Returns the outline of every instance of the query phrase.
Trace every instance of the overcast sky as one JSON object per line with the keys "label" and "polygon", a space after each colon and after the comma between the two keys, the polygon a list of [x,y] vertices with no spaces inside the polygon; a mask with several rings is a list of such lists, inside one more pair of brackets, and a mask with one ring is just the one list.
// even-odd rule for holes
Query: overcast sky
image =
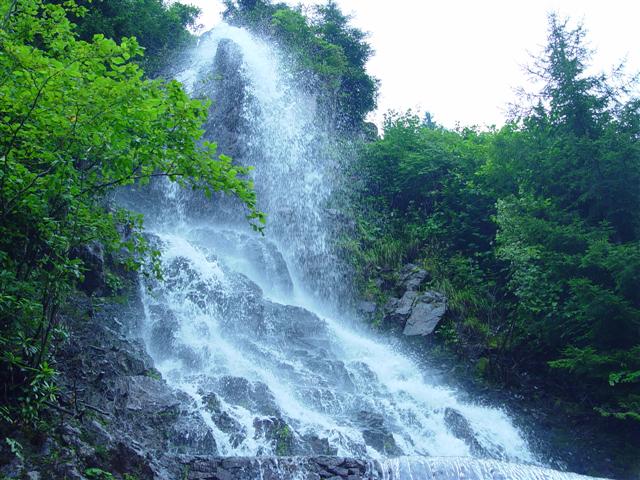
{"label": "overcast sky", "polygon": [[[430,111],[437,122],[452,128],[458,122],[462,125],[502,125],[509,102],[515,99],[514,88],[526,85],[527,79],[521,67],[529,62],[530,54],[540,52],[546,37],[547,13],[553,11],[583,22],[588,31],[587,38],[591,47],[597,50],[593,63],[598,71],[607,71],[626,57],[629,72],[640,71],[640,0],[437,0],[337,0],[343,11],[353,16],[353,24],[369,34],[369,41],[376,52],[368,65],[368,71],[381,81],[379,107],[374,119],[379,123],[382,113],[390,109]],[[200,6],[203,11],[201,21],[208,29],[220,21],[221,4],[216,0],[181,0]],[[314,0],[286,1],[292,5],[302,3],[306,5],[323,2]]]}

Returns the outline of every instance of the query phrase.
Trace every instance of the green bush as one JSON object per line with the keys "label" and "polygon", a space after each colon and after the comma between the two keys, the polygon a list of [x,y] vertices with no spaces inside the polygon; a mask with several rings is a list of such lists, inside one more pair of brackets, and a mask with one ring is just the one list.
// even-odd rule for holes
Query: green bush
{"label": "green bush", "polygon": [[[189,28],[195,27],[200,10],[196,7],[178,2],[165,2],[161,0],[80,0],[76,3],[84,9],[84,15],[71,15],[71,20],[77,25],[76,30],[81,40],[91,41],[94,35],[98,34],[119,42],[124,38],[135,37],[140,45],[145,49],[145,55],[137,59],[148,75],[154,76],[162,71],[174,57],[174,55],[195,41],[195,37],[190,33]],[[57,0],[53,3],[62,3]]]}
{"label": "green bush", "polygon": [[432,274],[433,287],[446,293],[456,325],[448,323],[438,330],[441,338],[461,352],[464,341],[483,346],[483,372],[499,373],[504,380],[526,370],[537,375],[557,377],[565,387],[564,395],[583,399],[584,405],[608,416],[626,420],[639,420],[640,373],[637,353],[640,345],[640,146],[640,101],[605,76],[588,75],[588,56],[582,27],[573,28],[553,15],[549,19],[548,47],[534,69],[543,85],[535,104],[522,103],[519,117],[501,129],[482,132],[472,129],[447,130],[436,125],[429,115],[423,120],[410,113],[386,117],[383,138],[366,146],[355,169],[362,177],[357,214],[360,227],[351,248],[362,286],[370,285],[381,269],[396,268],[405,261],[421,262]]}

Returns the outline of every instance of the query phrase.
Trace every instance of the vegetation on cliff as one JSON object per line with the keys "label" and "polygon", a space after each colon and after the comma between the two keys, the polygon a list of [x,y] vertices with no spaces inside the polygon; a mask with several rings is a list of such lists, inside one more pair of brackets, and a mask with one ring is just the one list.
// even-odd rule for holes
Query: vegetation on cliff
{"label": "vegetation on cliff", "polygon": [[37,0],[1,0],[0,9],[0,223],[0,415],[3,425],[34,424],[42,407],[56,399],[55,371],[49,363],[52,339],[64,335],[59,326],[59,307],[81,281],[86,267],[82,251],[97,242],[129,269],[141,268],[148,249],[141,235],[141,218],[107,204],[107,194],[115,188],[136,182],[147,183],[154,177],[162,177],[208,194],[219,190],[237,195],[247,206],[249,219],[259,228],[264,218],[256,209],[256,199],[250,182],[242,177],[248,169],[234,166],[228,157],[216,154],[216,144],[200,141],[208,106],[187,96],[178,82],[148,81],[136,61],[143,52],[136,38],[122,37],[119,44],[99,33],[89,41],[80,40],[68,15],[81,19],[88,11],[69,0],[60,5]]}
{"label": "vegetation on cliff", "polygon": [[462,352],[468,342],[483,345],[478,365],[484,376],[509,383],[525,370],[550,383],[558,384],[567,397],[606,416],[630,422],[640,421],[640,140],[640,101],[620,76],[593,75],[588,71],[589,52],[584,45],[584,29],[570,27],[567,22],[551,15],[547,48],[531,69],[543,87],[535,94],[523,99],[513,120],[500,129],[482,131],[472,128],[449,130],[410,114],[387,116],[382,139],[365,146],[354,175],[363,179],[358,204],[358,239],[346,241],[360,274],[361,287],[371,298],[384,301],[384,294],[375,284],[376,277],[393,274],[403,262],[418,261],[431,270],[436,285],[448,294],[455,314],[440,329],[440,337]]}
{"label": "vegetation on cliff", "polygon": [[[197,20],[200,10],[194,6],[178,2],[166,2],[162,0],[138,0],[134,1],[122,0],[77,0],[76,5],[82,8],[82,15],[69,12],[69,18],[75,25],[79,40],[91,41],[94,35],[99,34],[118,42],[127,37],[135,37],[141,47],[144,48],[145,54],[135,59],[143,68],[147,76],[155,76],[170,65],[176,54],[193,43],[196,37],[189,30],[197,27]],[[64,4],[61,0],[48,0],[44,3],[53,3]]]}
{"label": "vegetation on cliff", "polygon": [[325,103],[330,104],[330,111],[338,122],[338,126],[347,130],[360,128],[367,114],[376,107],[377,81],[366,72],[365,65],[373,52],[366,40],[366,34],[350,25],[350,18],[342,13],[334,1],[315,6],[306,12],[300,7],[293,8],[281,3],[272,3],[268,0],[225,0],[224,18],[232,24],[244,26],[279,43],[293,57],[293,63],[301,72],[312,73],[316,80],[309,86],[324,93]]}

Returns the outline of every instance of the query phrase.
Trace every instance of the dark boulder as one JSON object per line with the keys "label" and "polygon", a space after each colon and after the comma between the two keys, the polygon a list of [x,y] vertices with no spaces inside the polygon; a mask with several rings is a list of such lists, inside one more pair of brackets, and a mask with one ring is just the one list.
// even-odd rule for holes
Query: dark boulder
{"label": "dark boulder", "polygon": [[467,445],[474,456],[487,457],[489,452],[479,443],[471,426],[468,421],[459,411],[452,408],[445,408],[444,420],[446,425],[452,435],[461,440]]}
{"label": "dark boulder", "polygon": [[403,454],[402,450],[398,447],[392,434],[385,425],[384,417],[380,414],[368,411],[360,411],[357,416],[357,420],[362,429],[362,433],[365,443],[379,452],[386,455],[393,456],[399,456]]}
{"label": "dark boulder", "polygon": [[72,251],[72,256],[81,260],[83,264],[83,279],[78,287],[89,296],[94,294],[99,296],[107,293],[107,288],[105,268],[105,263],[104,248],[100,242],[93,242],[77,248]]}

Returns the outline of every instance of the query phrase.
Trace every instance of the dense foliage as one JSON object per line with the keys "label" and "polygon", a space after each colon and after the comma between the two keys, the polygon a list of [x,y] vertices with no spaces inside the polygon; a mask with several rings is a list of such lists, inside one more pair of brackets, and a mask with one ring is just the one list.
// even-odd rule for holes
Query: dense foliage
{"label": "dense foliage", "polygon": [[366,34],[349,24],[349,17],[344,15],[334,1],[329,1],[325,4],[314,6],[306,16],[301,7],[292,8],[282,3],[273,4],[266,0],[236,1],[226,0],[225,19],[233,24],[244,25],[278,42],[293,56],[294,64],[304,71],[313,73],[317,80],[311,87],[321,89],[325,95],[325,101],[332,104],[331,111],[343,128],[359,127],[367,114],[375,108],[377,92],[377,81],[365,72],[365,64],[373,52],[366,40]]}
{"label": "dense foliage", "polygon": [[[196,38],[187,30],[196,26],[197,18],[200,12],[196,7],[178,2],[168,3],[162,0],[79,0],[75,3],[83,8],[83,15],[71,15],[71,20],[77,25],[76,30],[81,40],[90,41],[96,33],[118,42],[127,37],[135,37],[141,47],[145,49],[145,54],[137,59],[143,67],[147,75],[154,76],[167,66],[174,54],[190,44]],[[56,3],[63,3],[58,0],[50,0]]]}
{"label": "dense foliage", "polygon": [[143,52],[135,38],[122,38],[119,44],[98,34],[90,42],[79,40],[66,14],[82,17],[84,11],[68,0],[63,6],[36,0],[0,0],[0,235],[0,384],[0,414],[3,422],[35,422],[42,405],[55,399],[54,372],[48,362],[52,337],[61,333],[58,327],[60,305],[82,279],[85,268],[78,252],[94,242],[101,242],[108,254],[125,248],[134,255],[120,258],[130,268],[139,268],[146,248],[140,234],[140,218],[106,205],[106,193],[121,185],[149,182],[152,177],[163,177],[209,194],[216,190],[235,194],[247,204],[249,218],[259,225],[264,219],[255,207],[256,201],[251,183],[241,177],[247,170],[233,165],[229,157],[215,155],[216,144],[199,142],[208,106],[190,99],[177,82],[145,81],[141,68],[132,60]]}
{"label": "dense foliage", "polygon": [[409,114],[388,116],[383,138],[365,147],[358,169],[364,179],[360,201],[359,242],[352,244],[364,291],[373,298],[385,299],[373,281],[378,272],[389,275],[404,261],[420,261],[433,272],[436,285],[448,294],[455,314],[440,330],[441,337],[462,350],[464,342],[483,345],[478,367],[484,375],[507,381],[526,371],[556,382],[568,396],[606,416],[640,422],[640,100],[632,96],[619,78],[588,74],[584,32],[551,15],[547,49],[532,69],[544,87],[519,108],[519,116],[500,130],[481,132],[471,129],[450,131]]}

